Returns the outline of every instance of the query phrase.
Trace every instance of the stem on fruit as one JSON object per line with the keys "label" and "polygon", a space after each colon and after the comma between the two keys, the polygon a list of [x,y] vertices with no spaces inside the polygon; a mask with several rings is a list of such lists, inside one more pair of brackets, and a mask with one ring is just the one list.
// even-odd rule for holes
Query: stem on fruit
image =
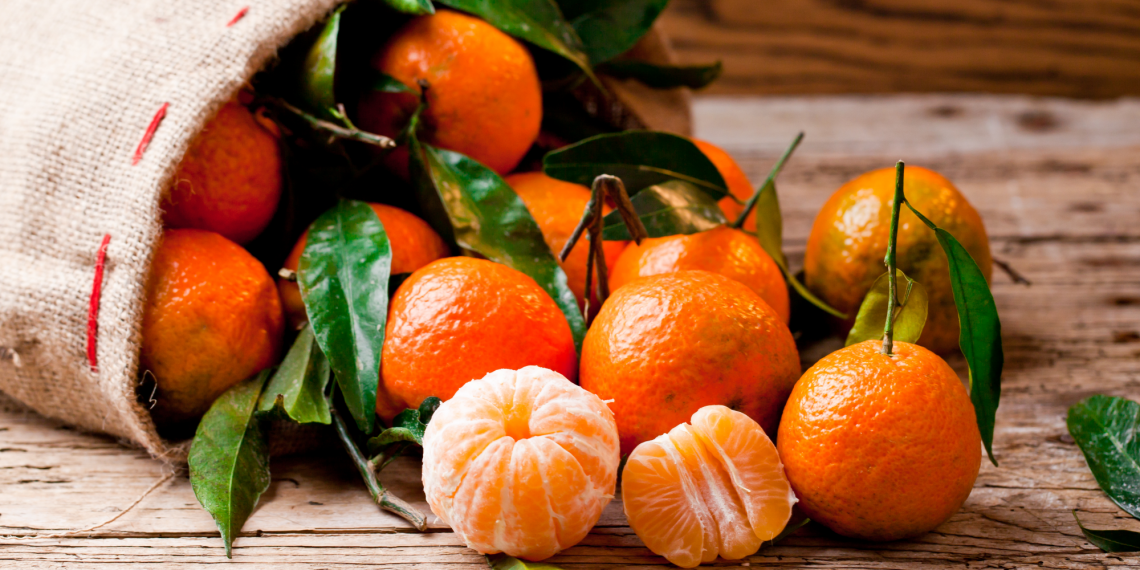
{"label": "stem on fruit", "polygon": [[326,132],[336,137],[355,140],[376,146],[386,150],[396,147],[396,141],[388,137],[351,128],[347,128],[319,118],[306,112],[282,99],[271,97],[265,97],[266,101],[278,108],[288,112],[302,119],[315,129]]}
{"label": "stem on fruit", "polygon": [[765,187],[772,183],[783,167],[785,163],[796,149],[801,142],[804,136],[804,132],[800,131],[780,158],[773,167],[765,180],[753,193],[745,204],[744,209],[737,219],[733,222],[731,227],[738,229],[742,227],[748,217],[755,207],[761,193]]}
{"label": "stem on fruit", "polygon": [[905,201],[904,186],[904,176],[905,164],[901,160],[896,163],[896,182],[892,208],[890,231],[885,261],[888,275],[888,307],[881,352],[889,356],[893,353],[893,325],[897,304],[896,277],[897,273],[896,264],[896,256],[898,224],[901,207]]}
{"label": "stem on fruit", "polygon": [[419,531],[424,531],[426,527],[426,518],[420,512],[407,502],[387,491],[379,481],[371,463],[362,454],[356,444],[350,432],[348,427],[335,406],[329,406],[334,426],[338,436],[359,472],[374,501],[383,509],[394,513],[408,521]]}

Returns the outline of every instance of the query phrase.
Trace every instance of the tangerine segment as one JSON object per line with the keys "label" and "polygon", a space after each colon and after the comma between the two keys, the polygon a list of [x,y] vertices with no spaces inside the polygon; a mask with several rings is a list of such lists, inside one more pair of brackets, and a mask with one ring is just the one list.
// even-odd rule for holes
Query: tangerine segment
{"label": "tangerine segment", "polygon": [[435,412],[424,437],[423,484],[431,510],[472,548],[484,554],[502,553],[534,561],[545,559],[583,540],[614,494],[619,456],[618,428],[605,402],[555,372],[534,365],[517,370],[499,370],[464,385]]}
{"label": "tangerine segment", "polygon": [[681,567],[693,567],[717,558],[738,559],[756,553],[763,541],[772,539],[785,527],[796,499],[786,478],[776,448],[758,424],[746,415],[719,405],[701,407],[692,418],[692,422],[679,425],[666,434],[638,445],[628,459],[622,475],[622,491],[625,510],[630,525],[649,549]]}

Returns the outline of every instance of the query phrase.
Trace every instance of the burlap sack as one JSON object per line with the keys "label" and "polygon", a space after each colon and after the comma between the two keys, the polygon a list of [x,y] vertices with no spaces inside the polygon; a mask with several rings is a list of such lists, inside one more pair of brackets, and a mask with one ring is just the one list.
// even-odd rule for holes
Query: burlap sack
{"label": "burlap sack", "polygon": [[[91,431],[107,433],[142,446],[154,456],[170,461],[184,461],[187,444],[162,440],[137,393],[141,311],[148,268],[161,230],[159,203],[177,163],[202,125],[290,40],[322,18],[338,0],[5,0],[0,7],[0,390],[39,413]],[[88,359],[88,332],[97,254],[105,234],[110,236],[100,294],[94,299],[98,312],[93,351],[98,368]],[[164,104],[167,111],[137,165],[131,161],[150,123]],[[688,100],[675,109],[687,130]]]}

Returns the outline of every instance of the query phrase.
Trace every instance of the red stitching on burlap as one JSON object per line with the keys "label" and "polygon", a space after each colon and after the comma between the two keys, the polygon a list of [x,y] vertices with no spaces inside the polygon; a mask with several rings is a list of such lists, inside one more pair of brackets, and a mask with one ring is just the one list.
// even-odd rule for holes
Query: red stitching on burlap
{"label": "red stitching on burlap", "polygon": [[156,113],[139,143],[132,158],[132,165],[137,165],[142,158],[144,153],[152,139],[159,125],[166,114],[169,103],[163,103]]}
{"label": "red stitching on burlap", "polygon": [[103,238],[97,253],[93,286],[89,307],[87,330],[87,355],[92,372],[97,372],[96,340],[98,324],[97,320],[99,308],[102,282],[104,273],[106,253],[111,236],[107,233]]}
{"label": "red stitching on burlap", "polygon": [[243,18],[247,14],[249,10],[249,6],[245,6],[239,10],[237,14],[226,24],[226,27],[231,27]]}

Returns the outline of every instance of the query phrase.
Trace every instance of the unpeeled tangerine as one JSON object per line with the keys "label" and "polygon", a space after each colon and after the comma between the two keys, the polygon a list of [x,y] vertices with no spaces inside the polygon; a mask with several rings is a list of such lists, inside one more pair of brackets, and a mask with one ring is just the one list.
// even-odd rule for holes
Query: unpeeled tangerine
{"label": "unpeeled tangerine", "polygon": [[623,501],[629,524],[649,549],[681,567],[693,567],[717,558],[738,559],[755,553],[764,541],[773,539],[786,525],[796,498],[786,477],[775,446],[756,422],[744,414],[719,405],[704,406],[692,416],[691,424],[683,423],[653,440],[640,444],[630,455],[622,474]]}
{"label": "unpeeled tangerine", "polygon": [[544,559],[583,540],[613,496],[620,457],[617,427],[611,412],[602,400],[557,373],[534,365],[517,370],[499,370],[464,385],[435,412],[424,436],[423,480],[426,498],[433,512],[472,548],[484,554],[503,553],[533,561]]}

